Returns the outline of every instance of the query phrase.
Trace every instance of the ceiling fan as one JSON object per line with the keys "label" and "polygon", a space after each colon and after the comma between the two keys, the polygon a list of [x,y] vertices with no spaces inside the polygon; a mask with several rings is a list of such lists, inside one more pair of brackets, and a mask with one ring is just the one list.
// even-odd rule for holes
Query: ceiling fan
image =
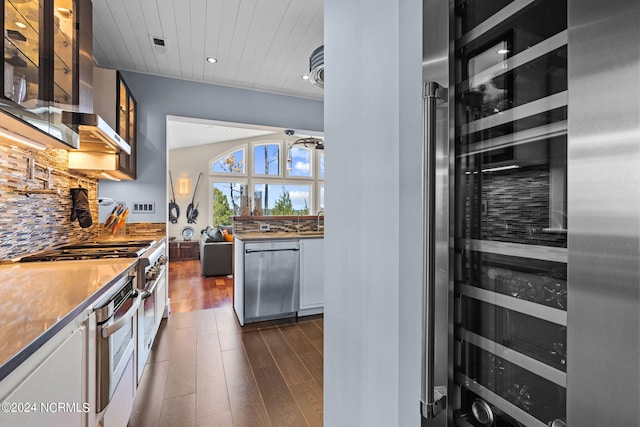
{"label": "ceiling fan", "polygon": [[[313,145],[315,146],[315,149],[324,150],[324,140],[321,138],[310,136],[308,137],[303,137],[296,140],[288,145],[288,149],[290,149],[296,145],[303,145],[306,147]],[[283,132],[289,137],[295,136],[295,130],[288,129]]]}
{"label": "ceiling fan", "polygon": [[[295,140],[287,145],[287,170],[291,172],[292,166],[292,155],[291,151],[292,147],[298,145],[302,145],[306,148],[310,146],[315,146],[315,150],[324,150],[324,140],[321,138],[311,136],[299,138]],[[292,138],[295,134],[295,130],[288,129],[284,131],[287,138]]]}

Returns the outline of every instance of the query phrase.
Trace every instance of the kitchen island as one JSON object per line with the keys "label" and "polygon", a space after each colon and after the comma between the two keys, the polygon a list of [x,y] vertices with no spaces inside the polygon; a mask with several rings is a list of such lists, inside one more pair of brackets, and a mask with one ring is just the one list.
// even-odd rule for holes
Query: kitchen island
{"label": "kitchen island", "polygon": [[234,240],[234,309],[241,325],[252,322],[323,313],[324,284],[323,267],[323,232],[309,231],[307,232],[250,232],[236,234]]}

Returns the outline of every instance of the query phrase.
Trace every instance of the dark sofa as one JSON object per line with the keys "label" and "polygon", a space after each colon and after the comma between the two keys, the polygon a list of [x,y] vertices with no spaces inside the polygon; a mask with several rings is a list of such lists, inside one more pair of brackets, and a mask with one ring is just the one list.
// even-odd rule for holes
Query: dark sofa
{"label": "dark sofa", "polygon": [[206,229],[202,230],[199,243],[200,247],[200,258],[202,275],[207,277],[214,276],[226,276],[232,274],[232,261],[233,247],[232,243],[225,240],[220,230],[208,226]]}

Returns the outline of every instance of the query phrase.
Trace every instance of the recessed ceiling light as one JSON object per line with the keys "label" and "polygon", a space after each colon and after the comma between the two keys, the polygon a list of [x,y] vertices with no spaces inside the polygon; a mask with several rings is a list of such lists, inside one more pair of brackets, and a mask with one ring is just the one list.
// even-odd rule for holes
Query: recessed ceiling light
{"label": "recessed ceiling light", "polygon": [[217,59],[213,57],[207,57],[206,60],[207,62],[212,63],[216,63],[217,61]]}
{"label": "recessed ceiling light", "polygon": [[504,48],[497,51],[497,53],[501,55],[503,55],[509,53],[509,50]]}
{"label": "recessed ceiling light", "polygon": [[303,80],[307,80],[311,77],[309,75],[305,74],[306,75],[302,75],[301,77]]}
{"label": "recessed ceiling light", "polygon": [[23,29],[27,28],[26,24],[25,24],[21,22],[15,22],[15,25],[19,28]]}

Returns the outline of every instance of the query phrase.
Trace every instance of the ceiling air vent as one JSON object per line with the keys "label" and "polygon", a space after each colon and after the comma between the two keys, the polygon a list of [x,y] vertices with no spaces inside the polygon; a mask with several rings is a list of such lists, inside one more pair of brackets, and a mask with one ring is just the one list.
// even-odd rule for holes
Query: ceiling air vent
{"label": "ceiling air vent", "polygon": [[321,88],[324,88],[324,46],[321,46],[314,50],[310,57],[309,64],[309,79],[312,83]]}
{"label": "ceiling air vent", "polygon": [[159,54],[166,54],[166,48],[165,39],[158,37],[154,36],[150,36],[152,43],[153,48],[156,53]]}

